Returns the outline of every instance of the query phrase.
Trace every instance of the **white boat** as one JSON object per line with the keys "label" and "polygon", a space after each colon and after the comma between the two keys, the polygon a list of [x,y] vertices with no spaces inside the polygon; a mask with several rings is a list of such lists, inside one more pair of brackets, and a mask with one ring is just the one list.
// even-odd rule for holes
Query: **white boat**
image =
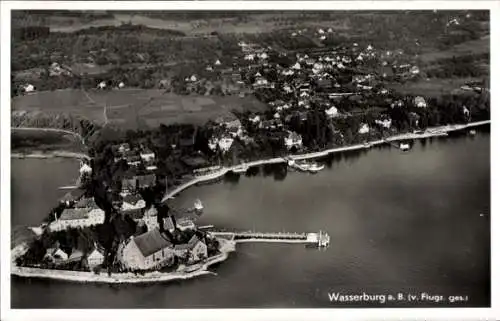
{"label": "white boat", "polygon": [[410,144],[408,143],[404,144],[406,143],[400,143],[400,147],[399,145],[400,150],[404,151],[408,151],[410,148]]}
{"label": "white boat", "polygon": [[320,171],[325,167],[324,165],[320,165],[316,163],[314,163],[310,165],[308,169],[311,173],[316,173]]}

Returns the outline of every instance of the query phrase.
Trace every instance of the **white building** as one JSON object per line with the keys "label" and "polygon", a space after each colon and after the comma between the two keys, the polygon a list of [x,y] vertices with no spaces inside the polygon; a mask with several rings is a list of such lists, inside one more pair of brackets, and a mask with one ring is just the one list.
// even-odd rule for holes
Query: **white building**
{"label": "white building", "polygon": [[64,261],[68,259],[68,254],[63,251],[59,248],[58,247],[56,248],[51,248],[47,249],[44,259],[46,259],[58,261]]}
{"label": "white building", "polygon": [[172,244],[165,236],[160,233],[159,229],[154,229],[136,237],[132,237],[123,249],[121,257],[122,264],[127,268],[135,270],[147,270],[162,266],[173,258],[174,254],[172,248]]}
{"label": "white building", "polygon": [[87,262],[90,269],[92,269],[97,266],[102,264],[104,261],[104,256],[95,244],[94,247],[93,251],[88,254],[87,258]]}
{"label": "white building", "polygon": [[59,231],[71,228],[85,227],[88,226],[102,224],[104,223],[105,215],[104,211],[99,208],[70,208],[64,210],[61,214],[59,218],[49,224],[49,229],[52,231]]}
{"label": "white building", "polygon": [[145,162],[149,162],[154,161],[155,157],[155,153],[151,151],[147,150],[140,153],[140,155],[141,159]]}
{"label": "white building", "polygon": [[125,86],[124,82],[120,82],[118,86],[119,89],[120,87],[120,89],[125,87]]}
{"label": "white building", "polygon": [[22,88],[25,90],[23,91],[27,93],[35,91],[35,87],[31,84],[27,84]]}
{"label": "white building", "polygon": [[289,132],[288,138],[287,136],[285,139],[285,145],[289,151],[292,147],[301,148],[302,146],[302,136],[294,132]]}
{"label": "white building", "polygon": [[330,108],[325,110],[325,115],[326,113],[327,117],[332,118],[337,117],[339,114],[338,110],[335,106],[331,106]]}
{"label": "white building", "polygon": [[232,139],[234,138],[227,137],[223,137],[218,141],[218,145],[221,151],[226,152],[230,149],[234,140]]}
{"label": "white building", "polygon": [[410,73],[414,75],[416,75],[420,73],[420,71],[418,67],[416,66],[412,66],[410,69]]}
{"label": "white building", "polygon": [[375,120],[375,123],[381,126],[382,127],[386,128],[390,128],[392,123],[392,120],[390,119],[385,119],[381,120]]}
{"label": "white building", "polygon": [[414,102],[415,106],[419,108],[426,108],[427,106],[427,104],[424,98],[420,96],[416,96],[418,97],[415,97]]}
{"label": "white building", "polygon": [[368,124],[365,123],[361,125],[359,130],[358,131],[359,134],[365,134],[369,133],[370,129],[368,125]]}
{"label": "white building", "polygon": [[101,81],[98,85],[97,88],[100,89],[105,89],[106,87],[107,86],[105,81]]}

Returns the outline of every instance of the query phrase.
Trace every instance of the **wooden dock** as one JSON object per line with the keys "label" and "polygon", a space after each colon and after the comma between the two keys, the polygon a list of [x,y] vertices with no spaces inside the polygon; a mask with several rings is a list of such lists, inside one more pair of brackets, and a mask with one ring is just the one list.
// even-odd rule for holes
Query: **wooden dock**
{"label": "wooden dock", "polygon": [[328,247],[330,240],[328,233],[320,231],[319,233],[292,233],[280,232],[276,233],[270,232],[266,233],[258,232],[210,232],[210,234],[216,237],[221,237],[228,238],[238,243],[251,242],[287,243],[299,243],[318,246],[316,247]]}

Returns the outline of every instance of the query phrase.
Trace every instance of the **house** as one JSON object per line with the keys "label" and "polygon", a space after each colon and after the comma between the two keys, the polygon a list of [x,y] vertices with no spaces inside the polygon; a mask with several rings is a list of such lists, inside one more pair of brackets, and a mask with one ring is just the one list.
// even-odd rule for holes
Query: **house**
{"label": "house", "polygon": [[73,249],[71,253],[71,254],[67,260],[67,262],[77,262],[81,261],[84,255],[82,251],[78,249]]}
{"label": "house", "polygon": [[154,174],[149,174],[145,175],[139,175],[134,177],[137,179],[137,185],[139,188],[143,188],[152,187],[155,185],[156,181],[156,175]]}
{"label": "house", "polygon": [[168,216],[164,218],[163,219],[163,229],[172,233],[176,230],[176,224],[172,216]]}
{"label": "house", "polygon": [[144,149],[140,154],[141,159],[145,162],[150,162],[154,161],[155,157],[155,153],[148,149]]}
{"label": "house", "polygon": [[107,88],[106,87],[106,83],[105,81],[101,81],[98,85],[97,88],[102,90],[103,89]]}
{"label": "house", "polygon": [[420,96],[416,96],[418,97],[415,97],[414,102],[415,106],[419,108],[426,108],[427,106],[427,104],[424,98]]}
{"label": "house", "polygon": [[85,190],[81,189],[76,189],[69,192],[63,196],[60,200],[61,203],[65,203],[68,207],[70,203],[79,201],[85,194]]}
{"label": "house", "polygon": [[126,87],[125,86],[124,82],[120,82],[118,85],[118,88],[122,89],[122,88]]}
{"label": "house", "polygon": [[287,137],[285,137],[285,145],[287,148],[289,150],[294,147],[298,149],[302,147],[302,136],[294,132],[289,132]]}
{"label": "house", "polygon": [[175,255],[182,257],[189,255],[188,258],[189,262],[194,262],[199,261],[207,257],[207,247],[205,243],[199,239],[197,235],[193,235],[193,236],[188,243],[184,244],[175,245],[174,250]]}
{"label": "house", "polygon": [[156,208],[152,207],[145,211],[145,212],[142,218],[142,220],[146,225],[148,229],[148,231],[150,231],[156,228],[159,228],[158,217],[158,213]]}
{"label": "house", "polygon": [[29,93],[34,91],[37,89],[31,84],[26,84],[23,88],[23,89],[25,93]]}
{"label": "house", "polygon": [[57,246],[56,247],[47,249],[44,259],[46,259],[55,262],[59,262],[68,260],[68,255]]}
{"label": "house", "polygon": [[260,123],[260,119],[261,120],[259,115],[254,115],[256,116],[251,116],[249,117],[249,121],[253,123],[254,124]]}
{"label": "house", "polygon": [[335,106],[331,106],[330,108],[325,110],[325,113],[328,118],[333,118],[338,116],[339,114],[338,110]]}
{"label": "house", "polygon": [[143,208],[133,207],[135,208],[124,208],[120,209],[120,213],[124,216],[127,216],[134,220],[136,222],[137,222],[143,219],[144,214],[143,213]]}
{"label": "house", "polygon": [[140,155],[132,154],[134,155],[126,156],[127,165],[128,164],[130,166],[137,166],[142,163],[140,162],[142,161]]}
{"label": "house", "polygon": [[218,140],[218,145],[221,151],[226,152],[230,149],[234,140],[233,138],[229,137],[222,137],[222,138]]}
{"label": "house", "polygon": [[387,129],[391,127],[392,121],[393,120],[389,119],[377,120],[379,119],[375,120],[375,123]]}
{"label": "house", "polygon": [[412,66],[409,71],[411,74],[416,75],[420,73],[420,71],[418,67],[416,66]]}
{"label": "house", "polygon": [[125,153],[130,151],[130,145],[128,143],[124,143],[119,145],[118,150],[120,154],[124,155]]}
{"label": "house", "polygon": [[469,109],[465,106],[463,106],[463,113],[466,117],[470,117],[470,113]]}
{"label": "house", "polygon": [[91,209],[89,208],[66,208],[61,214],[59,218],[49,224],[49,229],[52,231],[59,231],[64,230],[68,228],[74,228],[83,227],[100,224],[104,224],[105,215],[104,211],[98,208]]}
{"label": "house", "polygon": [[95,208],[99,208],[96,203],[94,198],[92,197],[86,197],[81,199],[75,204],[74,208],[89,208],[93,209]]}
{"label": "house", "polygon": [[133,270],[147,270],[162,266],[169,262],[174,256],[172,248],[172,244],[169,239],[156,228],[140,235],[136,237],[132,237],[123,249],[121,259],[124,266]]}
{"label": "house", "polygon": [[137,181],[137,179],[133,178],[123,178],[121,184],[122,188],[121,189],[124,194],[132,193],[136,191],[138,186]]}
{"label": "house", "polygon": [[368,125],[369,124],[364,123],[363,125],[362,123],[358,131],[359,134],[365,134],[369,133],[370,129]]}
{"label": "house", "polygon": [[99,265],[100,265],[104,262],[104,258],[103,249],[101,248],[96,244],[94,244],[94,247],[92,251],[88,254],[86,258],[89,268],[92,269]]}
{"label": "house", "polygon": [[271,120],[264,120],[259,124],[259,128],[262,128],[267,130],[271,129],[275,129],[276,127],[275,123]]}
{"label": "house", "polygon": [[136,194],[128,194],[123,197],[122,209],[124,210],[131,209],[142,209],[146,207],[145,201],[144,201],[140,195]]}
{"label": "house", "polygon": [[196,226],[192,218],[187,217],[183,217],[176,220],[176,222],[177,228],[182,231],[191,230],[195,230],[196,228]]}

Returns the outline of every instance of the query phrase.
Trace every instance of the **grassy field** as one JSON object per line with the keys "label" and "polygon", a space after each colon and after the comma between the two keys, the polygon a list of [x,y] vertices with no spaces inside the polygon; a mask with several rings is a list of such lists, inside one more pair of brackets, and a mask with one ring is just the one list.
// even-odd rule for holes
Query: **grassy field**
{"label": "grassy field", "polygon": [[46,151],[61,150],[77,152],[81,152],[83,148],[80,141],[74,138],[75,136],[57,132],[35,131],[23,131],[13,130],[11,134],[11,148],[13,152],[21,152],[28,153],[35,150],[38,151]]}
{"label": "grassy field", "polygon": [[390,89],[394,90],[402,94],[415,95],[421,95],[427,97],[437,97],[441,96],[445,94],[452,94],[463,93],[465,92],[459,88],[467,82],[472,81],[480,81],[483,79],[475,78],[448,78],[442,79],[434,78],[429,80],[423,79],[419,81],[415,82],[399,83],[392,83],[387,85]]}
{"label": "grassy field", "polygon": [[35,111],[50,113],[63,113],[65,112],[84,117],[94,121],[99,124],[103,124],[104,122],[103,107],[100,105],[93,102],[87,97],[83,91],[70,89],[68,90],[61,90],[41,92],[37,92],[15,97],[11,101],[12,111],[22,110],[30,112]]}
{"label": "grassy field", "polygon": [[436,51],[434,50],[420,55],[419,58],[422,62],[426,64],[430,64],[440,59],[452,58],[454,56],[458,57],[466,55],[488,53],[490,50],[490,36],[486,36],[480,39],[464,42],[454,46],[447,50],[443,51]]}
{"label": "grassy field", "polygon": [[244,111],[244,110],[257,111],[264,111],[266,106],[251,95],[241,99],[237,96],[228,96],[224,97],[195,95],[183,96],[165,92],[161,90],[125,89],[127,90],[95,91],[85,92],[81,90],[62,90],[47,92],[40,92],[14,98],[12,102],[12,110],[18,110],[52,112],[70,112],[74,114],[81,115],[100,124],[117,125],[126,129],[142,129],[156,127],[162,124],[166,125],[176,123],[204,124],[209,120],[228,113],[233,110]]}

